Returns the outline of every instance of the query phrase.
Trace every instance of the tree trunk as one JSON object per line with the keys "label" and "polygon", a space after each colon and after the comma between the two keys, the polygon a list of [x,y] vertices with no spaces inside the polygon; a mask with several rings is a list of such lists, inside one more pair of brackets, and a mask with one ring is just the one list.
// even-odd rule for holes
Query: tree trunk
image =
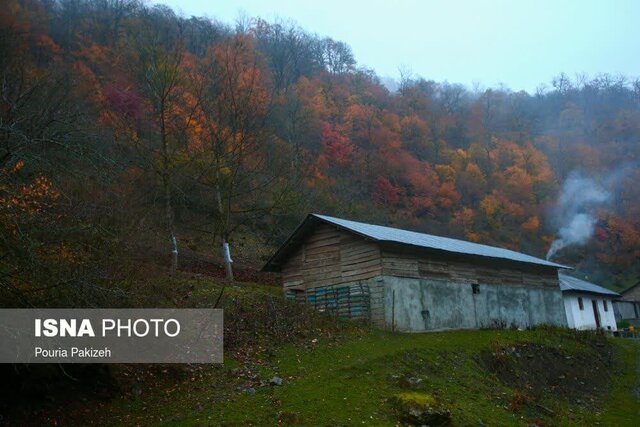
{"label": "tree trunk", "polygon": [[222,252],[224,259],[226,274],[226,278],[230,281],[234,280],[232,264],[228,240],[228,217],[224,211],[222,199],[222,193],[220,181],[221,177],[220,172],[219,153],[216,153],[215,180],[215,193],[221,232],[222,240]]}
{"label": "tree trunk", "polygon": [[178,248],[177,241],[174,230],[174,221],[173,212],[171,204],[171,193],[169,165],[169,152],[168,141],[166,133],[165,117],[164,110],[164,104],[161,107],[161,131],[162,153],[163,166],[162,173],[162,177],[165,211],[165,218],[171,250],[170,273],[173,274],[177,271],[178,263]]}
{"label": "tree trunk", "polygon": [[230,253],[229,245],[227,241],[227,239],[223,239],[223,246],[222,244],[224,260],[226,273],[226,277],[229,281],[233,281],[234,279],[233,271],[232,266],[232,261]]}
{"label": "tree trunk", "polygon": [[177,271],[178,263],[178,251],[177,240],[175,236],[171,234],[171,242],[172,246],[171,255],[171,263],[170,270],[171,274],[173,274]]}

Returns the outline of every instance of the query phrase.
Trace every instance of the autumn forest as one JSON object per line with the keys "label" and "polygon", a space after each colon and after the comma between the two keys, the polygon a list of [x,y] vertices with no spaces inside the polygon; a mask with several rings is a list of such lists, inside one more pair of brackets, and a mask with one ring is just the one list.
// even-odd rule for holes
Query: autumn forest
{"label": "autumn forest", "polygon": [[514,92],[507,88],[468,87],[403,73],[396,88],[388,88],[374,72],[359,65],[347,43],[309,33],[289,21],[241,20],[233,26],[203,18],[180,16],[166,6],[156,6],[133,0],[6,0],[0,10],[0,299],[4,307],[53,306],[110,306],[122,304],[132,282],[193,267],[201,259],[222,260],[222,245],[229,243],[236,267],[261,264],[310,211],[496,245],[544,257],[563,226],[557,207],[563,183],[575,175],[588,179],[611,197],[580,207],[596,218],[590,239],[562,248],[553,260],[577,267],[578,274],[619,291],[640,280],[640,80],[618,75],[570,76],[560,73],[534,93]]}

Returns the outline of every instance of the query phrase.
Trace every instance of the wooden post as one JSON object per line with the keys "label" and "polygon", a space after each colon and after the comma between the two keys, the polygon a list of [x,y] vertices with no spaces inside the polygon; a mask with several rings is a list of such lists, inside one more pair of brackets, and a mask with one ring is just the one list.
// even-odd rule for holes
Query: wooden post
{"label": "wooden post", "polygon": [[392,292],[392,322],[391,329],[392,327],[392,332],[395,332],[395,289],[393,289]]}

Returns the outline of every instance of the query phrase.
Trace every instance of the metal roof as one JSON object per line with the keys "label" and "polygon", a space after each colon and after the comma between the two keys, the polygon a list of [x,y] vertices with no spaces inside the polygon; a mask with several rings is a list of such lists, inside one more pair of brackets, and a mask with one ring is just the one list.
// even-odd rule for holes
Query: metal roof
{"label": "metal roof", "polygon": [[308,222],[317,222],[315,220],[335,225],[376,241],[396,243],[437,250],[453,253],[472,255],[509,260],[524,263],[535,264],[549,267],[569,269],[569,267],[525,254],[510,250],[476,243],[389,227],[358,222],[319,214],[310,214],[265,266],[265,270],[270,270],[285,251],[287,247],[296,241],[296,235],[308,226]]}
{"label": "metal roof", "polygon": [[560,271],[559,276],[559,280],[561,291],[566,292],[583,292],[599,294],[615,297],[620,297],[620,294],[592,283],[568,275]]}

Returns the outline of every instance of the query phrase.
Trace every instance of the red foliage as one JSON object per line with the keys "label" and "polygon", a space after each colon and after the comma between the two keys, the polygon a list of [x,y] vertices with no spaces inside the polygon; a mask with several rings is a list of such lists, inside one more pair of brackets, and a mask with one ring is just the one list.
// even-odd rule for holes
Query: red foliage
{"label": "red foliage", "polygon": [[397,205],[400,199],[400,189],[394,186],[386,177],[380,177],[374,182],[373,201],[379,206],[384,206],[388,207],[392,206]]}
{"label": "red foliage", "polygon": [[596,238],[601,242],[603,242],[607,240],[607,233],[605,229],[598,227],[597,229],[596,227],[595,234]]}
{"label": "red foliage", "polygon": [[124,115],[132,120],[137,121],[142,117],[143,105],[143,100],[138,94],[130,90],[121,89],[111,84],[106,84],[103,89],[103,95],[110,108],[119,113]]}
{"label": "red foliage", "polygon": [[324,150],[323,154],[330,163],[334,163],[342,165],[350,163],[352,159],[352,155],[354,151],[354,147],[349,138],[337,129],[337,127],[326,122],[323,122],[321,132],[322,142],[324,146]]}

